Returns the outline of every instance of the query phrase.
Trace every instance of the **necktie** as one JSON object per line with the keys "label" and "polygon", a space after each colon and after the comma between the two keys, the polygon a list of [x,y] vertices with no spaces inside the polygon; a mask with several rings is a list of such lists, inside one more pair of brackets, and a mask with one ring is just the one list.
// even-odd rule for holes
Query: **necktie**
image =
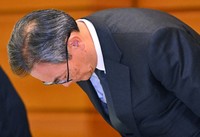
{"label": "necktie", "polygon": [[100,80],[100,82],[104,90],[106,96],[108,109],[108,113],[110,118],[110,120],[112,124],[116,129],[122,133],[130,133],[124,124],[118,119],[114,110],[114,109],[111,96],[110,93],[109,87],[108,84],[106,77],[106,75],[103,71],[96,69],[95,72],[96,74]]}

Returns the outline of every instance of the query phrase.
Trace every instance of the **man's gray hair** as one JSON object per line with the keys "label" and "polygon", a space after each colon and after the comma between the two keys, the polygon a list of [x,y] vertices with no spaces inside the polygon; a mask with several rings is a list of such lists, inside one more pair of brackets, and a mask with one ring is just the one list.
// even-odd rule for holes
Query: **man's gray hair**
{"label": "man's gray hair", "polygon": [[12,33],[10,40],[8,44],[8,49],[9,61],[12,71],[16,74],[20,76],[24,76],[30,73],[35,63],[43,62],[57,63],[61,63],[66,61],[66,57],[68,57],[66,43],[72,31],[79,31],[79,30],[75,21],[71,16],[61,11],[53,9],[46,10],[42,10],[34,11],[27,15],[17,22]]}

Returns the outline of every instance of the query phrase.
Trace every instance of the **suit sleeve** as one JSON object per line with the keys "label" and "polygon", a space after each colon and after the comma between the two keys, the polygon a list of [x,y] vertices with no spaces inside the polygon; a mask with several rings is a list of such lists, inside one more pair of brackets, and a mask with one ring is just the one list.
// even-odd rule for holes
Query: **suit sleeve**
{"label": "suit sleeve", "polygon": [[30,133],[28,121],[25,107],[21,99],[12,85],[12,84],[7,76],[0,67],[0,114],[0,136],[5,137],[31,137],[31,133]]}
{"label": "suit sleeve", "polygon": [[200,117],[200,36],[196,33],[189,31],[181,30],[173,28],[166,28],[156,32],[151,39],[149,48],[148,53],[149,65],[150,69],[155,77],[169,92],[173,92],[176,97],[178,98],[189,108],[197,115]]}

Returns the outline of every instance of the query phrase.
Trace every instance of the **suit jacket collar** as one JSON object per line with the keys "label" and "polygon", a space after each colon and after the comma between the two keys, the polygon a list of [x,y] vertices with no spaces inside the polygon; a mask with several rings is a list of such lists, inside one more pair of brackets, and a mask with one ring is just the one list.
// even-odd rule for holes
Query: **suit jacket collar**
{"label": "suit jacket collar", "polygon": [[[130,119],[133,119],[132,115],[131,102],[131,95],[130,80],[129,69],[126,65],[120,64],[120,60],[122,55],[120,51],[115,43],[111,34],[107,27],[102,24],[95,19],[95,17],[88,17],[90,18],[85,18],[92,22],[95,28],[100,41],[100,44],[102,49],[106,71],[106,75],[107,77],[113,103],[116,114],[122,122],[126,123],[130,123]],[[92,93],[87,93],[88,91],[91,92],[89,89],[84,87],[83,89],[85,90],[89,97],[92,102],[102,115],[105,119],[105,115],[102,112],[99,101],[98,97]],[[96,93],[93,88],[92,92]],[[79,83],[81,87],[84,85]],[[80,82],[83,83],[85,82]]]}

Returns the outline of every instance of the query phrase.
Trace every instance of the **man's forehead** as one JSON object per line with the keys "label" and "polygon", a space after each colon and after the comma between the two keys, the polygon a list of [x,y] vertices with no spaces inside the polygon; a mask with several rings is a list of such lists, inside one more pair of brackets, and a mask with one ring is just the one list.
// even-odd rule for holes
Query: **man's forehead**
{"label": "man's forehead", "polygon": [[30,74],[32,76],[42,81],[51,81],[49,80],[53,79],[58,76],[62,73],[64,72],[62,71],[66,71],[66,64],[62,63],[63,64],[59,63],[61,64],[45,63],[38,63],[34,65],[32,70]]}

